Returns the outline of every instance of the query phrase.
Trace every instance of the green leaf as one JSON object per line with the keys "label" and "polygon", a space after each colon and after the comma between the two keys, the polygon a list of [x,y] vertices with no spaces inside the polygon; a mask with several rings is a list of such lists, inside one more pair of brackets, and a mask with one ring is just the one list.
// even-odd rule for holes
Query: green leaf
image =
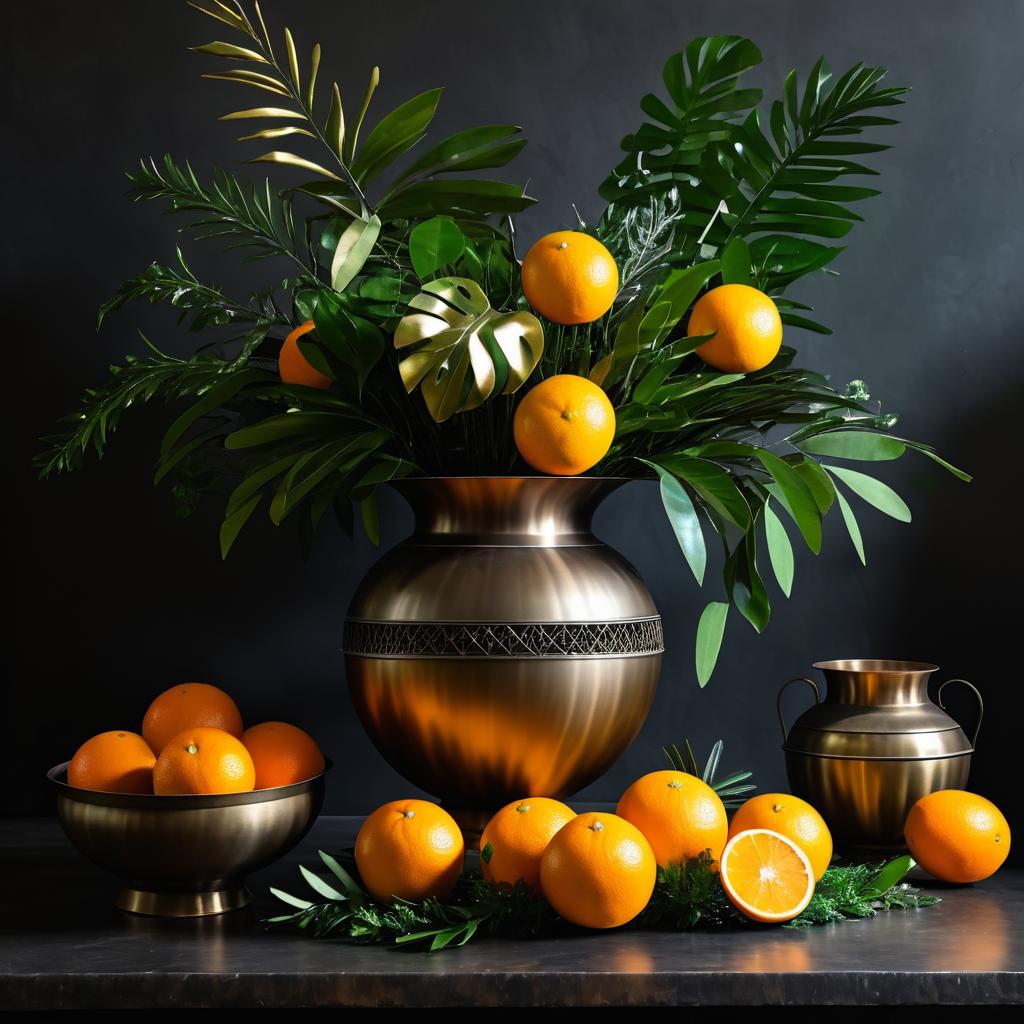
{"label": "green leaf", "polygon": [[493,856],[494,851],[493,846],[490,842],[487,842],[481,851],[481,859],[485,864],[489,864]]}
{"label": "green leaf", "polygon": [[723,284],[741,284],[750,286],[754,284],[751,273],[751,256],[749,246],[742,238],[734,238],[723,251],[721,258],[721,269]]}
{"label": "green leaf", "polygon": [[449,180],[431,180],[415,182],[381,204],[378,212],[384,222],[402,218],[408,219],[424,217],[435,214],[447,214],[462,220],[476,220],[494,214],[512,214],[520,212],[536,201],[525,195],[521,186],[488,180],[465,179]]}
{"label": "green leaf", "polygon": [[910,855],[902,855],[888,862],[861,892],[861,896],[866,899],[876,899],[880,897],[890,889],[899,884],[916,863]]}
{"label": "green leaf", "polygon": [[305,910],[315,906],[312,902],[298,898],[273,887],[268,887],[271,894],[286,904],[299,908],[301,910]]}
{"label": "green leaf", "polygon": [[363,891],[353,878],[340,864],[335,858],[321,849],[318,853],[323,863],[341,883],[346,894],[350,897],[360,898],[364,896]]}
{"label": "green leaf", "polygon": [[900,458],[906,450],[906,445],[898,439],[883,433],[851,429],[819,433],[800,441],[798,446],[801,450],[814,454],[863,461],[888,461]]}
{"label": "green leaf", "polygon": [[385,341],[382,332],[372,321],[346,312],[342,296],[323,290],[319,293],[313,315],[316,337],[334,356],[355,372],[360,393],[367,378],[384,353]]}
{"label": "green leaf", "polygon": [[261,498],[261,493],[256,493],[235,508],[222,522],[219,533],[220,550],[222,559],[226,558],[238,535],[256,508]]}
{"label": "green leaf", "polygon": [[730,604],[722,602],[711,602],[704,609],[698,622],[696,645],[696,672],[699,685],[702,689],[710,679],[719,655]]}
{"label": "green leaf", "polygon": [[654,469],[660,478],[660,491],[664,509],[685,557],[699,585],[702,585],[706,566],[706,545],[698,516],[690,496],[677,478],[656,463],[645,460],[641,460]]}
{"label": "green leaf", "polygon": [[791,594],[794,572],[794,557],[792,547],[781,521],[771,507],[770,502],[764,505],[764,515],[766,538],[771,564],[780,588],[788,598]]}
{"label": "green leaf", "polygon": [[762,464],[774,481],[778,488],[778,499],[797,525],[809,548],[817,555],[821,550],[822,536],[821,515],[814,497],[807,485],[794,468],[777,456],[761,448],[755,448],[755,456]]}
{"label": "green leaf", "polygon": [[799,462],[793,463],[793,469],[808,488],[821,514],[827,513],[835,499],[836,489],[831,479],[814,459],[802,458]]}
{"label": "green leaf", "polygon": [[[460,131],[427,150],[398,177],[397,181],[399,185],[412,179],[444,173],[469,171],[502,166],[515,156],[525,144],[525,139],[507,140],[522,130],[516,125],[486,125]],[[393,187],[392,195],[399,190]]]}
{"label": "green leaf", "polygon": [[409,250],[414,270],[421,281],[426,281],[438,271],[454,263],[462,255],[466,245],[466,239],[463,233],[449,216],[438,216],[415,225],[409,236]]}
{"label": "green leaf", "polygon": [[333,256],[331,267],[331,280],[333,289],[338,292],[343,292],[363,268],[377,241],[381,230],[381,222],[379,216],[373,215],[366,220],[354,220],[342,234]]}
{"label": "green leaf", "polygon": [[402,104],[379,121],[358,151],[351,165],[351,173],[361,185],[366,185],[381,173],[387,166],[421,139],[433,117],[443,90],[435,89],[423,93]]}
{"label": "green leaf", "polygon": [[823,467],[846,484],[853,491],[869,504],[898,521],[909,523],[913,519],[910,510],[901,497],[888,485],[874,478],[859,472],[836,466],[828,465]]}
{"label": "green leaf", "polygon": [[764,632],[770,618],[770,604],[766,588],[757,567],[756,530],[759,513],[726,561],[724,572],[725,584],[731,601],[758,633]]}
{"label": "green leaf", "polygon": [[726,470],[711,461],[685,456],[674,455],[660,458],[660,465],[689,483],[706,503],[730,522],[745,530],[749,527],[751,521],[749,508],[734,479]]}
{"label": "green leaf", "polygon": [[855,515],[846,498],[840,491],[836,490],[836,496],[843,520],[853,545],[862,564],[866,565],[866,560],[862,537]]}
{"label": "green leaf", "polygon": [[301,864],[299,867],[300,872],[309,885],[319,894],[330,900],[342,901],[346,897],[340,892],[339,892],[318,876]]}

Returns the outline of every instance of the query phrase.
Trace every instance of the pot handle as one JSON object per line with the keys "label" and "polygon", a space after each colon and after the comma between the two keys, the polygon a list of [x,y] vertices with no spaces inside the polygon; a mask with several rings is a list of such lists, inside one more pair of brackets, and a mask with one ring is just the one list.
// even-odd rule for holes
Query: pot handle
{"label": "pot handle", "polygon": [[974,694],[976,698],[978,706],[978,715],[971,741],[972,751],[976,746],[976,742],[984,714],[984,706],[983,699],[978,689],[972,684],[965,679],[956,678],[945,681],[941,684],[937,693],[937,702],[940,708],[946,710],[945,706],[942,702],[942,692],[950,683],[960,683],[968,687]]}
{"label": "pot handle", "polygon": [[779,691],[777,698],[777,712],[782,734],[784,744],[787,738],[788,730],[784,718],[782,710],[782,698],[784,693],[789,686],[796,682],[800,682],[805,683],[811,687],[814,692],[815,698],[815,704],[821,703],[820,693],[817,684],[812,679],[805,677],[796,677],[786,682]]}

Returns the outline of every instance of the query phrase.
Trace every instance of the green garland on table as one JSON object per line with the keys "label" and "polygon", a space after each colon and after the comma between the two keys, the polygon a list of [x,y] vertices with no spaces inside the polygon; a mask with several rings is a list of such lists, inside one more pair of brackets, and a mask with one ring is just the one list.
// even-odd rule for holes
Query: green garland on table
{"label": "green garland on table", "polygon": [[[515,937],[548,936],[573,930],[542,897],[529,891],[520,881],[514,888],[492,886],[474,872],[463,874],[448,904],[432,898],[417,904],[398,900],[393,906],[375,902],[336,858],[319,850],[320,858],[340,888],[301,865],[300,870],[310,887],[325,900],[317,903],[271,888],[274,896],[297,909],[292,913],[266,919],[266,924],[299,926],[315,938],[334,938],[362,944],[416,945],[429,944],[430,951],[464,945],[477,935]],[[785,927],[797,928],[875,916],[878,912],[926,907],[939,902],[937,897],[924,895],[902,880],[915,863],[909,856],[901,856],[882,865],[831,866],[817,885],[809,906]],[[641,927],[678,930],[746,925],[752,923],[734,908],[723,891],[709,851],[683,865],[660,868],[651,901],[636,923]]]}

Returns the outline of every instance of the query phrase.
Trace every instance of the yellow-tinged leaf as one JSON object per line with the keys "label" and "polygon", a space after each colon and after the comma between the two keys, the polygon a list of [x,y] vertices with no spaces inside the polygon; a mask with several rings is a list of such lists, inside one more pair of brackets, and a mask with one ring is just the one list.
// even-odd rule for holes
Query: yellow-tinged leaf
{"label": "yellow-tinged leaf", "polygon": [[218,56],[231,59],[245,60],[263,63],[267,63],[266,59],[258,52],[229,43],[221,41],[213,41],[206,44],[189,48],[194,52]]}
{"label": "yellow-tinged leaf", "polygon": [[613,360],[613,354],[608,354],[596,363],[590,372],[588,380],[601,387],[611,368]]}
{"label": "yellow-tinged leaf", "polygon": [[311,111],[314,103],[315,86],[319,67],[321,59],[321,48],[319,43],[313,45],[311,56],[310,77],[307,92],[307,105]]}
{"label": "yellow-tinged leaf", "polygon": [[272,139],[295,134],[300,134],[313,138],[317,137],[313,133],[306,129],[298,126],[283,126],[285,127],[269,128],[245,136],[239,137],[238,141],[247,141],[259,139]]}
{"label": "yellow-tinged leaf", "polygon": [[260,107],[237,111],[222,116],[218,119],[223,121],[239,119],[260,118],[285,118],[305,120],[305,114],[283,108],[273,107]]}
{"label": "yellow-tinged leaf", "polygon": [[375,66],[372,70],[366,93],[352,132],[347,152],[349,160],[354,155],[359,133],[373,95],[379,85],[380,75],[379,67]]}
{"label": "yellow-tinged leaf", "polygon": [[313,162],[294,154],[284,151],[272,151],[246,162],[252,163],[261,162],[284,164],[311,171],[334,180],[340,180],[337,176],[327,169]]}
{"label": "yellow-tinged leaf", "polygon": [[296,91],[301,92],[301,84],[296,50],[293,37],[287,26],[284,30],[284,35],[290,75]]}
{"label": "yellow-tinged leaf", "polygon": [[217,73],[206,73],[201,76],[206,79],[224,80],[253,86],[283,96],[290,96],[289,91],[279,82],[269,76],[241,69]]}
{"label": "yellow-tinged leaf", "polygon": [[335,81],[332,85],[332,94],[331,103],[325,129],[326,140],[334,149],[340,159],[343,159],[343,148],[345,136],[345,127],[343,110],[339,87]]}
{"label": "yellow-tinged leaf", "polygon": [[189,0],[189,5],[198,11],[235,29],[240,31],[247,32],[248,28],[244,21],[234,12],[218,3],[218,6],[223,8],[224,13],[219,13],[208,9],[200,5]]}
{"label": "yellow-tinged leaf", "polygon": [[273,54],[273,50],[269,34],[258,2],[254,2],[254,9],[263,37],[265,43],[268,50]]}

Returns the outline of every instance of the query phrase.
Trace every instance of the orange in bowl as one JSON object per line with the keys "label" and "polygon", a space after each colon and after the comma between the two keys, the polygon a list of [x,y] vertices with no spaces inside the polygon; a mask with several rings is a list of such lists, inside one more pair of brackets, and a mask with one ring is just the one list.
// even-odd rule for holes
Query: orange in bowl
{"label": "orange in bowl", "polygon": [[322,752],[311,736],[302,729],[284,722],[270,721],[249,727],[242,735],[241,741],[251,755],[255,770],[255,789],[263,789],[289,785],[304,781],[324,771],[325,763]]}
{"label": "orange in bowl", "polygon": [[255,770],[251,755],[239,739],[222,729],[200,727],[180,732],[167,743],[157,759],[153,771],[153,790],[158,795],[181,795],[237,793],[252,791],[255,786]]}
{"label": "orange in bowl", "polygon": [[241,737],[244,728],[240,711],[232,698],[222,690],[207,683],[189,682],[171,688],[159,695],[150,705],[143,720],[142,735],[157,757],[169,741],[183,731],[203,727],[223,730],[236,737]]}
{"label": "orange in bowl", "polygon": [[116,730],[99,734],[86,741],[78,750],[69,764],[67,775],[68,784],[77,788],[108,792],[151,794],[153,790],[153,769],[156,758],[142,736],[131,732]]}

